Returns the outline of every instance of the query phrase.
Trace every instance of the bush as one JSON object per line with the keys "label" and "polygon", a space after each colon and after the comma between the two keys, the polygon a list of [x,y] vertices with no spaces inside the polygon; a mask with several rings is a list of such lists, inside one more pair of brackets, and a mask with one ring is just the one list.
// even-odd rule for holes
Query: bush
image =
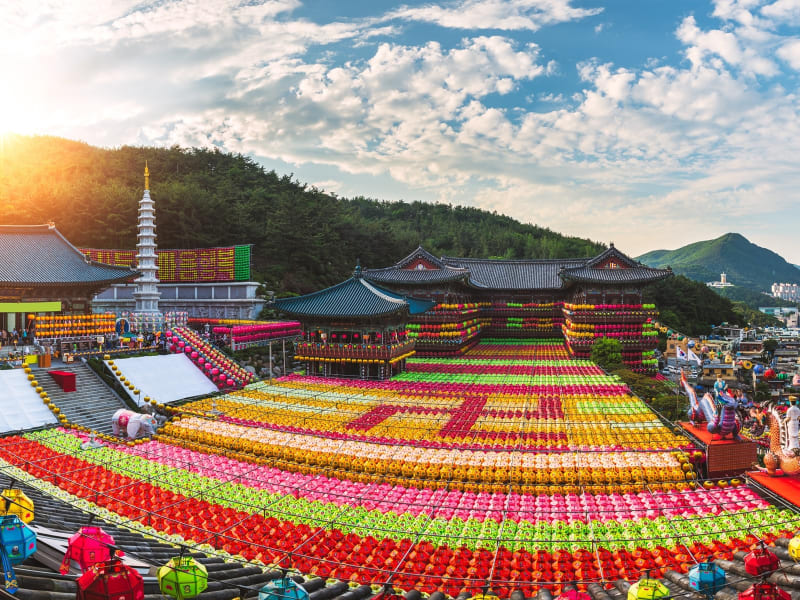
{"label": "bush", "polygon": [[603,337],[596,340],[592,347],[591,360],[603,368],[608,371],[619,368],[622,364],[622,346],[618,339],[607,338]]}

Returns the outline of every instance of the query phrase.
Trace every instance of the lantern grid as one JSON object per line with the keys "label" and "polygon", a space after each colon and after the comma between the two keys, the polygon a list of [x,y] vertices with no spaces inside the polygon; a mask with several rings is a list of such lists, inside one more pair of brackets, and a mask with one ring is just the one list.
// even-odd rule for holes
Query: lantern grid
{"label": "lantern grid", "polygon": [[[610,584],[610,582],[604,578],[587,580],[571,582],[580,585],[591,583],[597,583]],[[521,586],[523,582],[517,581],[510,581],[495,580],[492,582],[496,585],[503,584]],[[760,577],[742,577],[738,580],[730,580],[730,583],[760,580]],[[175,540],[167,536],[154,536],[155,538],[170,544],[176,545]],[[315,561],[329,563],[340,567],[343,563],[339,561],[332,561],[325,559],[314,558]],[[533,585],[537,586],[556,585],[564,582],[529,582]],[[132,519],[128,522],[110,523],[119,527],[124,527],[127,525],[135,525]],[[177,544],[198,551],[203,552],[205,551],[194,546],[182,544]],[[374,569],[367,567],[366,570],[383,573],[385,571],[378,569]],[[137,553],[128,551],[127,554],[136,558]],[[249,561],[243,560],[238,560],[234,558],[234,561],[245,564]],[[424,578],[425,574],[412,573],[411,575],[418,576]],[[467,578],[463,578],[465,585],[471,581]],[[687,597],[692,596],[693,592],[685,592]],[[673,597],[683,596],[685,594],[672,594]],[[775,571],[774,574],[780,572],[786,568],[782,568]],[[2,466],[1,470],[7,470],[7,466]],[[209,576],[209,581],[216,580],[211,576]],[[246,588],[252,591],[258,591],[253,588]],[[314,557],[299,555],[310,559]],[[236,586],[243,589],[246,586]],[[218,580],[224,584],[225,580]]]}

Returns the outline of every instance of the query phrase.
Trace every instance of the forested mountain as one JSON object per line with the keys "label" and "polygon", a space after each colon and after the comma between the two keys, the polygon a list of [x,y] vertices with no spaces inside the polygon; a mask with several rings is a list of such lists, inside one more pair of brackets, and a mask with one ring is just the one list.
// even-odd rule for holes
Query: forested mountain
{"label": "forested mountain", "polygon": [[0,151],[0,224],[40,224],[53,220],[61,232],[77,246],[105,248],[131,248],[135,247],[137,203],[142,194],[144,164],[147,159],[151,175],[151,194],[156,203],[159,246],[165,249],[253,243],[253,267],[255,276],[277,290],[307,292],[342,280],[350,274],[358,258],[367,267],[389,266],[421,244],[436,255],[518,258],[582,257],[596,255],[604,247],[588,240],[562,236],[545,228],[523,224],[511,218],[475,208],[414,202],[388,202],[360,197],[349,199],[339,198],[263,168],[247,157],[205,149],[130,147],[103,149],[57,137],[6,137]]}
{"label": "forested mountain", "polygon": [[656,250],[640,256],[638,260],[650,266],[660,268],[671,266],[674,272],[702,282],[719,280],[720,273],[725,272],[730,283],[759,292],[769,291],[773,282],[793,282],[800,283],[800,271],[793,265],[771,250],[752,244],[739,233],[729,233],[713,240],[697,242],[671,251],[665,250]]}

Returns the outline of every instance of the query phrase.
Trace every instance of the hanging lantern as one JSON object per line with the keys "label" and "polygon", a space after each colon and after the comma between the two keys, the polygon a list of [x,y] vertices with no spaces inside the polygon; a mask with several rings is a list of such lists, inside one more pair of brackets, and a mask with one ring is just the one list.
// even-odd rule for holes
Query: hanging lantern
{"label": "hanging lantern", "polygon": [[3,514],[10,515],[16,515],[25,523],[30,523],[34,518],[34,502],[27,497],[21,489],[4,489],[0,494],[5,500],[5,508]]}
{"label": "hanging lantern", "polygon": [[762,545],[748,553],[744,558],[745,569],[747,573],[753,576],[757,576],[774,571],[779,568],[780,564],[777,556],[766,548],[762,542]]}
{"label": "hanging lantern", "polygon": [[309,600],[309,594],[303,587],[292,580],[287,578],[272,580],[259,590],[258,600]]}
{"label": "hanging lantern", "polygon": [[627,600],[656,600],[670,597],[669,589],[657,579],[652,579],[645,577],[631,585],[628,591]]}
{"label": "hanging lantern", "polygon": [[36,549],[36,534],[22,522],[17,515],[7,515],[0,518],[0,556],[3,566],[6,592],[14,593],[17,588],[16,576],[12,566],[19,564],[35,553]]}
{"label": "hanging lantern", "polygon": [[713,563],[699,563],[691,568],[688,575],[691,588],[696,591],[709,597],[713,596],[726,585],[726,576],[724,570]]}
{"label": "hanging lantern", "polygon": [[87,570],[76,582],[78,586],[77,600],[144,600],[144,585],[142,576],[134,569],[123,563],[115,556],[106,562],[98,563]]}
{"label": "hanging lantern", "polygon": [[791,600],[790,594],[782,590],[773,584],[764,582],[755,584],[738,595],[739,600]]}
{"label": "hanging lantern", "polygon": [[788,545],[788,553],[791,558],[796,562],[800,562],[800,534],[796,534],[790,541]]}
{"label": "hanging lantern", "polygon": [[168,563],[160,568],[158,572],[159,587],[162,593],[178,600],[182,600],[195,597],[204,591],[208,586],[208,574],[206,568],[191,557],[181,557],[173,557]]}
{"label": "hanging lantern", "polygon": [[69,538],[66,552],[60,568],[62,574],[67,574],[72,563],[76,563],[82,573],[97,563],[110,561],[113,553],[112,547],[115,543],[114,538],[99,527],[93,526],[84,526]]}

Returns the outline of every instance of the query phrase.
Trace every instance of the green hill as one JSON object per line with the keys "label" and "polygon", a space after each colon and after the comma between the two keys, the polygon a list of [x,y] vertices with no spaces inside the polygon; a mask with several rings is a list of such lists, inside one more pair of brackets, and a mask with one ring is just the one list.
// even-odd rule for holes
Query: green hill
{"label": "green hill", "polygon": [[550,230],[475,208],[416,202],[387,202],[360,197],[345,199],[309,187],[288,176],[265,170],[248,157],[204,149],[129,147],[103,149],[56,137],[6,137],[0,152],[0,224],[40,224],[51,220],[77,246],[105,248],[135,248],[137,203],[142,194],[144,163],[148,160],[151,176],[151,192],[157,207],[159,247],[174,248],[253,244],[253,274],[276,291],[308,292],[340,281],[351,273],[358,258],[367,267],[389,266],[421,244],[433,253],[465,256],[517,258],[549,258],[593,256],[602,250],[602,245],[583,239],[563,236]]}
{"label": "green hill", "polygon": [[800,282],[800,271],[777,254],[767,249],[753,244],[739,233],[729,233],[713,240],[697,242],[672,251],[660,250],[649,252],[637,258],[649,266],[662,268],[670,265],[674,272],[702,282],[719,280],[720,273],[726,272],[728,281],[739,287],[748,288],[757,292],[768,291],[774,282]]}

